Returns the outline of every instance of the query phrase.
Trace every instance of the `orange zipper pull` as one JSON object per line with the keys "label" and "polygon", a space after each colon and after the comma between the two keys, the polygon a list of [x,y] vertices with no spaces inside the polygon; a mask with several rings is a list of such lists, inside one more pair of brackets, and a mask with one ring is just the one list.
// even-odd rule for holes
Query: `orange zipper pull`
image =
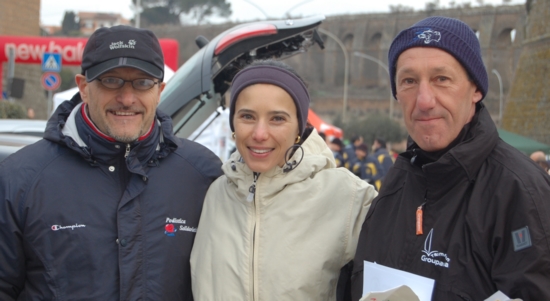
{"label": "orange zipper pull", "polygon": [[422,208],[425,203],[423,203],[417,208],[416,213],[416,235],[422,235],[423,233],[423,210]]}

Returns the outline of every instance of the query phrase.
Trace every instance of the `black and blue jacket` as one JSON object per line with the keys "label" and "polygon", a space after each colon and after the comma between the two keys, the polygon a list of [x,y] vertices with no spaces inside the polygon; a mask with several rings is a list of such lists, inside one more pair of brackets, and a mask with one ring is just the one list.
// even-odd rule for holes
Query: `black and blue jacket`
{"label": "black and blue jacket", "polygon": [[202,145],[173,136],[170,118],[157,110],[157,121],[149,135],[145,139],[130,144],[108,141],[86,124],[80,111],[81,99],[78,93],[71,101],[64,102],[50,119],[43,139],[13,154],[0,164],[0,300],[192,300],[189,258],[200,216],[204,197],[209,186],[221,173],[221,161]]}

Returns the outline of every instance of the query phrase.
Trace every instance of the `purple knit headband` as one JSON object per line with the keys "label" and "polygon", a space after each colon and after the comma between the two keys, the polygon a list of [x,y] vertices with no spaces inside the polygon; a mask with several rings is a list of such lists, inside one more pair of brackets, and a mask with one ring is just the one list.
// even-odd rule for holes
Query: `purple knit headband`
{"label": "purple knit headband", "polygon": [[279,87],[285,90],[292,98],[296,106],[299,124],[299,134],[302,135],[307,123],[310,98],[304,83],[298,77],[287,70],[276,66],[266,65],[255,65],[257,66],[248,67],[240,71],[234,78],[232,83],[230,105],[230,126],[232,131],[234,131],[233,119],[235,111],[235,103],[240,92],[247,87],[258,83],[271,84]]}

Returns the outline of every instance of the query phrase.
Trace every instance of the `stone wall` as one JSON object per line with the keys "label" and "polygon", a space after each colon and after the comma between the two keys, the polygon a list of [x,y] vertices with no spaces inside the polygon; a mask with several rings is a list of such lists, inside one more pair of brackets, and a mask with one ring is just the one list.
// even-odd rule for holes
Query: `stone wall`
{"label": "stone wall", "polygon": [[[344,45],[348,55],[349,67],[348,96],[348,110],[351,116],[375,112],[388,114],[391,96],[389,77],[387,71],[376,62],[353,55],[354,52],[364,53],[377,59],[387,66],[387,53],[393,39],[403,29],[430,15],[428,12],[349,15],[328,17],[320,27],[337,36]],[[504,108],[523,43],[525,30],[526,14],[524,5],[441,10],[431,13],[461,19],[479,34],[484,60],[489,76],[489,91],[484,101],[496,121],[498,122],[500,106],[499,83],[493,69],[500,74],[502,79]],[[294,67],[309,83],[312,100],[312,106],[317,112],[326,117],[333,117],[342,112],[343,108],[344,73],[345,67],[344,53],[338,43],[326,35],[321,34],[325,42],[325,50],[314,47],[306,53],[287,59],[287,63]],[[180,42],[180,65],[197,50],[194,39],[199,33],[210,39],[235,24],[192,27],[159,27],[153,29],[159,37],[174,38]],[[394,100],[394,117],[400,117],[400,110]],[[513,41],[510,37],[513,30],[515,34]]]}
{"label": "stone wall", "polygon": [[544,143],[550,144],[550,86],[548,82],[548,74],[550,70],[550,3],[546,1],[531,1],[532,5],[529,11],[528,20],[525,31],[526,37],[522,45],[522,50],[518,65],[513,82],[503,120],[503,128],[507,130],[527,136]]}

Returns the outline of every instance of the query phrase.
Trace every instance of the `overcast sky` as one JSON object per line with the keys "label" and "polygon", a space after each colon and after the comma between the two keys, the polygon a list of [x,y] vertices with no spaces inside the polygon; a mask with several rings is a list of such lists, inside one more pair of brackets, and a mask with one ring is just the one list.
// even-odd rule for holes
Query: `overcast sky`
{"label": "overcast sky", "polygon": [[[293,16],[308,16],[316,14],[330,15],[381,12],[389,12],[389,5],[396,5],[400,4],[412,7],[416,10],[421,10],[425,8],[425,4],[429,0],[329,0],[279,0],[275,1],[259,0],[229,0],[233,13],[229,20],[236,21],[246,21],[260,19],[264,19],[266,15],[272,18],[281,18],[288,12]],[[121,13],[126,19],[133,19],[132,0],[95,0],[91,1],[73,0],[41,0],[41,6],[40,17],[42,25],[61,25],[65,11],[79,12],[84,11],[98,12]],[[478,5],[478,0],[454,0],[457,4],[469,2],[474,6]],[[502,4],[503,0],[483,0],[487,4],[498,5]],[[510,4],[524,4],[526,0],[512,0]],[[449,0],[439,0],[442,6],[448,7]]]}

